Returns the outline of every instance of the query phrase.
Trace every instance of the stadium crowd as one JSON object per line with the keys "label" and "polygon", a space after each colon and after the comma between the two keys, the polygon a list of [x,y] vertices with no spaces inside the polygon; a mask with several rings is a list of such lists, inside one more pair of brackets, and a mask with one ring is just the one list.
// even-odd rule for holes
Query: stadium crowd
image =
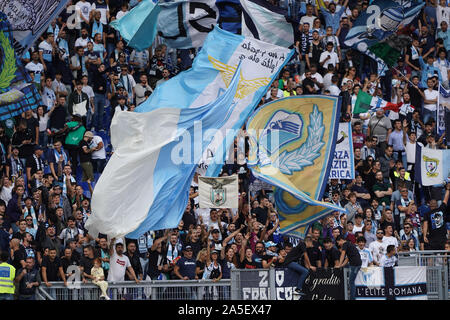
{"label": "stadium crowd", "polygon": [[[414,180],[415,150],[417,145],[435,149],[449,147],[444,134],[436,135],[436,114],[439,83],[449,89],[450,62],[449,2],[428,0],[420,15],[398,32],[412,37],[412,44],[405,48],[396,68],[379,78],[375,61],[346,46],[343,40],[358,16],[370,3],[366,0],[325,1],[327,10],[309,1],[269,1],[284,8],[290,7],[293,17],[298,23],[294,56],[260,104],[289,96],[307,94],[328,94],[342,97],[341,122],[352,122],[356,177],[352,180],[331,179],[323,199],[345,208],[346,214],[336,212],[312,224],[303,242],[281,234],[279,216],[273,202],[272,187],[254,178],[245,164],[226,164],[221,175],[239,174],[240,196],[238,209],[202,209],[198,207],[198,174],[194,178],[190,191],[190,200],[177,229],[149,231],[138,239],[108,239],[107,235],[91,236],[84,226],[90,214],[90,197],[111,153],[109,124],[116,109],[131,111],[147,99],[155,88],[190,66],[197,50],[173,50],[161,42],[148,50],[139,51],[129,48],[109,23],[128,13],[139,1],[110,0],[80,1],[73,3],[82,23],[69,27],[72,11],[64,10],[33,48],[21,58],[42,96],[42,105],[17,117],[2,121],[0,129],[2,179],[0,190],[0,234],[1,266],[12,265],[15,270],[16,299],[34,299],[37,285],[51,286],[51,281],[63,281],[66,285],[73,265],[80,267],[82,282],[92,281],[100,286],[106,299],[106,281],[142,281],[146,279],[228,279],[233,268],[251,268],[290,267],[299,272],[302,282],[310,269],[331,267],[395,266],[397,253],[421,250],[449,250],[449,186],[423,187]],[[359,89],[394,103],[404,102],[399,112],[378,110],[373,114],[352,114]],[[0,292],[0,299],[12,299],[13,294]]]}

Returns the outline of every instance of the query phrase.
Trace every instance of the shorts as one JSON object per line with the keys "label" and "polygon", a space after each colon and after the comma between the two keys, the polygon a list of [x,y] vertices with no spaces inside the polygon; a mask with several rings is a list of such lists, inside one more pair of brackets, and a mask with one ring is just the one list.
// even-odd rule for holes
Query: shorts
{"label": "shorts", "polygon": [[91,162],[83,162],[82,161],[81,166],[83,170],[82,177],[82,181],[87,182],[85,181],[89,180],[92,182],[93,182],[95,178],[94,177],[93,166]]}

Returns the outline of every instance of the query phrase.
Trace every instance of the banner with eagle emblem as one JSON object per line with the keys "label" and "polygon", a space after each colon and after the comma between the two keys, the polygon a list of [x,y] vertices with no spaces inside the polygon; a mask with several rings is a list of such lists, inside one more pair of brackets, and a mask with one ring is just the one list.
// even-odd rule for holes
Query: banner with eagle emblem
{"label": "banner with eagle emblem", "polygon": [[[282,233],[288,233],[314,221],[335,210],[342,211],[346,210],[329,203],[321,201],[331,168],[339,127],[340,97],[321,95],[304,95],[284,98],[267,103],[258,109],[250,118],[247,123],[250,148],[247,164],[257,178],[267,182],[279,188],[280,196],[276,202],[280,208],[290,199],[285,198],[291,196],[292,203],[284,207],[288,209],[282,209],[280,214],[283,218],[280,222]],[[285,191],[290,194],[283,195],[281,191]],[[311,206],[315,208],[305,210]]]}
{"label": "banner with eagle emblem", "polygon": [[231,175],[233,176],[221,177],[214,178],[212,177],[199,177],[199,183],[198,181],[199,189],[199,204],[200,208],[238,208],[238,175]]}

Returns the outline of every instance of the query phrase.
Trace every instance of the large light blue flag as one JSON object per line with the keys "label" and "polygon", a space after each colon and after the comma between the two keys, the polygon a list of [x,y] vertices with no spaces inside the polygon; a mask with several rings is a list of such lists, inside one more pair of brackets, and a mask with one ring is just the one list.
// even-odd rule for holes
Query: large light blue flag
{"label": "large light blue flag", "polygon": [[112,27],[119,31],[121,36],[126,40],[129,46],[138,50],[144,50],[150,47],[155,39],[158,16],[161,10],[160,6],[158,4],[154,4],[151,0],[143,0],[127,14],[121,17],[121,18],[110,23]]}
{"label": "large light blue flag", "polygon": [[[179,223],[188,201],[188,192],[196,167],[196,162],[184,162],[185,152],[189,153],[195,144],[207,145],[207,141],[196,139],[196,122],[200,122],[205,129],[214,129],[222,127],[228,120],[230,113],[224,115],[219,111],[231,105],[240,80],[240,66],[239,64],[228,88],[216,101],[197,108],[161,108],[145,113],[135,113],[124,111],[118,111],[111,124],[111,140],[115,151],[98,182],[94,190],[92,201],[92,214],[85,225],[90,234],[96,235],[100,232],[112,237],[120,237],[125,235],[129,238],[136,239],[149,230],[157,230],[175,227]],[[194,153],[194,161],[199,161],[202,156]]]}
{"label": "large light blue flag", "polygon": [[[209,34],[191,69],[183,72],[156,88],[153,94],[133,112],[119,112],[113,119],[111,130],[114,153],[94,190],[92,201],[92,214],[87,223],[90,234],[104,233],[111,237],[126,235],[131,238],[136,238],[147,231],[177,227],[187,203],[189,188],[195,168],[204,159],[206,165],[218,158],[217,163],[211,163],[211,168],[221,170],[225,153],[219,150],[227,150],[239,129],[265,93],[273,80],[292,55],[291,50],[233,34],[216,28]],[[232,99],[224,98],[221,103],[214,102],[234,86],[233,77],[241,63],[237,86]],[[209,160],[204,157],[211,149],[214,155]],[[212,109],[206,115],[204,109]]]}
{"label": "large light blue flag", "polygon": [[[216,26],[208,35],[201,50],[194,61],[192,68],[171,79],[158,87],[148,99],[136,108],[136,112],[146,112],[163,107],[174,107],[193,108],[215,100],[219,94],[227,88],[238,63],[242,58],[242,78],[234,102],[237,106],[234,110],[226,128],[222,129],[219,134],[215,133],[209,146],[203,151],[204,155],[200,167],[208,172],[201,173],[211,177],[218,175],[223,165],[230,146],[234,141],[236,134],[264,95],[279,72],[290,59],[294,51],[289,49],[258,40],[237,35],[223,30]],[[209,134],[205,131],[205,140]]]}

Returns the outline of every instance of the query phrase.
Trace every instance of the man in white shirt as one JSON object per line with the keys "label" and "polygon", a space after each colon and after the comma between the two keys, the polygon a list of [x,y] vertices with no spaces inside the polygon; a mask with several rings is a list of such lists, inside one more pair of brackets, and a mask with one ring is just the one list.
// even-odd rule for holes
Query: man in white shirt
{"label": "man in white shirt", "polygon": [[92,8],[92,7],[91,3],[85,0],[80,0],[75,4],[77,15],[78,13],[79,21],[82,21],[85,25],[83,26],[89,26],[90,19],[90,15]]}
{"label": "man in white shirt", "polygon": [[84,235],[83,231],[80,229],[76,227],[76,218],[72,216],[70,216],[67,220],[67,228],[63,229],[59,235],[59,239],[63,240],[63,244],[65,248],[67,243],[70,239],[74,239],[78,234]]}
{"label": "man in white shirt", "polygon": [[[317,91],[321,90],[324,86],[324,80],[321,74],[317,72],[317,65],[315,64],[311,64],[310,73],[311,71],[311,80],[315,81],[314,82],[314,89]],[[302,82],[306,77],[306,72],[302,75],[301,80]]]}
{"label": "man in white shirt", "polygon": [[82,28],[81,31],[81,37],[77,38],[75,42],[75,47],[83,47],[84,51],[88,50],[87,49],[87,46],[89,42],[92,42],[92,40],[89,36],[87,28]]}
{"label": "man in white shirt", "polygon": [[95,134],[91,143],[91,148],[94,148],[95,151],[92,152],[91,157],[91,161],[93,165],[94,171],[96,173],[102,173],[104,168],[106,164],[106,153],[103,140],[100,136],[96,135]]}
{"label": "man in white shirt", "polygon": [[327,69],[328,65],[332,65],[336,68],[334,69],[339,69],[339,60],[338,56],[333,50],[333,44],[332,42],[328,42],[326,47],[326,51],[325,51],[321,53],[319,62],[323,68]]}
{"label": "man in white shirt", "polygon": [[39,54],[40,62],[41,62],[48,77],[54,78],[54,74],[53,61],[54,50],[53,48],[55,44],[54,41],[54,37],[53,33],[49,32],[45,34],[45,40],[40,43],[39,46]]}
{"label": "man in white shirt", "polygon": [[389,245],[387,248],[387,253],[381,257],[380,263],[380,267],[394,267],[397,261],[397,258],[395,257],[396,249],[394,246],[395,245]]}
{"label": "man in white shirt", "polygon": [[148,79],[146,74],[141,74],[140,79],[140,83],[136,84],[135,88],[136,100],[136,105],[138,105],[145,101],[145,92],[148,91],[153,92],[152,88],[150,87],[148,83]]}
{"label": "man in white shirt", "polygon": [[110,246],[110,269],[109,269],[107,281],[119,282],[124,281],[126,270],[130,273],[132,278],[134,279],[136,283],[140,282],[135,273],[127,256],[123,254],[124,250],[124,246],[122,242],[115,243],[116,238],[112,238]]}
{"label": "man in white shirt", "polygon": [[47,106],[48,110],[49,110],[55,105],[56,101],[56,95],[52,88],[52,79],[50,78],[46,78],[45,81],[45,86],[42,92],[41,96],[43,104]]}
{"label": "man in white shirt", "polygon": [[357,248],[360,254],[362,263],[361,266],[362,268],[366,268],[373,265],[373,258],[370,250],[366,248],[365,249],[366,239],[363,237],[359,237],[357,240]]}
{"label": "man in white shirt", "polygon": [[[86,93],[89,98],[89,101],[90,107],[88,110],[88,118],[90,119],[95,110],[94,103],[95,94],[93,91],[92,87],[88,85],[88,77],[87,75],[83,75],[82,78],[82,92]],[[90,116],[89,113],[89,109],[92,114]]]}
{"label": "man in white shirt", "polygon": [[92,4],[91,8],[93,12],[95,10],[100,12],[101,14],[100,22],[104,25],[108,24],[108,21],[110,17],[109,8],[108,4],[103,0],[97,0]]}
{"label": "man in white shirt", "polygon": [[309,24],[312,28],[315,18],[316,20],[316,16],[313,15],[313,12],[314,8],[312,4],[307,4],[306,7],[306,15],[302,16],[300,20],[300,25],[303,25],[303,23],[309,23]]}
{"label": "man in white shirt", "polygon": [[333,75],[331,80],[332,82],[331,87],[330,85],[328,89],[330,92],[330,94],[335,96],[339,96],[339,95],[341,91],[338,87],[337,85],[339,80],[338,76],[334,75]]}
{"label": "man in white shirt", "polygon": [[423,123],[427,123],[430,118],[435,118],[435,115],[437,107],[437,100],[439,95],[438,91],[433,89],[434,85],[432,78],[428,78],[427,80],[427,84],[428,88],[424,90],[423,95],[424,93],[423,99],[424,97],[423,114]]}
{"label": "man in white shirt", "polygon": [[386,225],[385,230],[385,234],[383,238],[383,242],[386,248],[390,245],[392,245],[397,249],[399,244],[397,238],[393,236],[393,229],[392,225]]}
{"label": "man in white shirt", "polygon": [[55,74],[55,78],[52,83],[51,87],[55,94],[59,96],[62,96],[67,97],[68,93],[68,91],[65,84],[61,82],[62,77],[62,73],[60,71],[56,71]]}
{"label": "man in white shirt", "polygon": [[33,72],[34,74],[34,83],[38,84],[40,87],[41,81],[41,74],[45,73],[44,72],[44,68],[43,66],[39,61],[39,53],[38,51],[34,51],[31,56],[31,60],[27,65],[26,63],[25,70],[26,68],[28,72]]}
{"label": "man in white shirt", "polygon": [[383,242],[384,232],[380,227],[376,232],[376,236],[377,240],[370,243],[369,247],[369,251],[371,252],[373,259],[374,264],[379,265],[382,256],[385,254],[386,248],[385,244]]}

